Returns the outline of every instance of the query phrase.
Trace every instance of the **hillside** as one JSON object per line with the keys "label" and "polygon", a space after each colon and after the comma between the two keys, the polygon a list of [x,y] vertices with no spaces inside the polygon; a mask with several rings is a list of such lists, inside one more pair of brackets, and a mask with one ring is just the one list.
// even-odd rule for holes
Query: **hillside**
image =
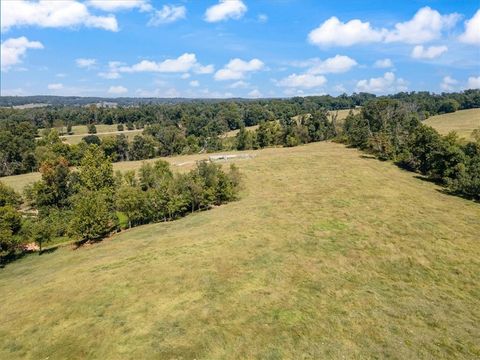
{"label": "hillside", "polygon": [[[480,282],[479,204],[442,193],[440,188],[386,162],[381,162],[338,144],[323,142],[291,148],[271,148],[255,152],[256,158],[238,162],[245,184],[241,200],[172,222],[143,226],[117,235],[100,243],[75,250],[65,248],[40,256],[28,256],[0,270],[0,292],[4,295],[0,315],[0,358],[51,359],[118,359],[307,358],[474,358],[479,356]],[[171,161],[185,162],[197,159],[198,155],[181,157]]]}
{"label": "hillside", "polygon": [[452,113],[444,114],[431,117],[424,121],[426,124],[431,126],[437,130],[440,133],[444,135],[451,131],[456,131],[461,138],[470,139],[471,134],[474,129],[480,129],[480,108],[474,109],[462,110]]}

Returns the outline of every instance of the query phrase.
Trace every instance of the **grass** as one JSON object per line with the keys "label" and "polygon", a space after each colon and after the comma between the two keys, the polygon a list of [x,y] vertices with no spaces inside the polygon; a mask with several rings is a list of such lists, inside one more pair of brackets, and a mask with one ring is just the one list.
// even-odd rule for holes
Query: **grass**
{"label": "grass", "polygon": [[[116,132],[117,130],[117,124],[108,125],[106,124],[96,124],[96,129],[98,133],[112,132]],[[87,135],[88,133],[88,129],[86,125],[74,125],[76,126],[72,126],[72,134],[75,135]],[[64,128],[59,128],[59,131],[66,131],[66,126],[62,127]],[[39,132],[42,134],[43,130],[42,128]],[[124,127],[127,131],[125,123]]]}
{"label": "grass", "polygon": [[480,109],[469,109],[467,110],[461,110],[454,113],[451,113],[434,116],[427,119],[424,123],[436,129],[440,133],[444,135],[452,131],[456,131],[460,137],[467,139],[471,139],[471,135],[474,129],[480,129]]}
{"label": "grass", "polygon": [[255,152],[257,157],[237,163],[245,177],[241,200],[172,222],[148,225],[123,232],[98,244],[73,250],[68,247],[40,256],[28,256],[0,270],[0,291],[2,298],[0,317],[0,358],[45,359],[269,359],[314,358],[471,359],[480,357],[480,241],[480,206],[476,203],[444,194],[440,188],[388,163],[366,158],[359,152],[334,143],[325,142],[292,148],[267,149]]}
{"label": "grass", "polygon": [[[128,141],[132,141],[134,136],[143,132],[143,129],[126,130],[126,125],[124,125],[124,131],[117,131],[117,124],[110,125],[102,124],[97,124],[96,127],[97,133],[93,135],[95,135],[102,139],[106,137],[113,136],[120,134],[124,134]],[[89,135],[88,130],[86,125],[77,125],[72,127],[72,135],[62,135],[61,138],[67,143],[73,145],[80,143],[85,136]],[[59,132],[66,132],[66,127],[58,128]],[[41,136],[44,132],[43,129],[38,130]]]}
{"label": "grass", "polygon": [[[144,131],[141,129],[135,130],[114,131],[108,132],[99,132],[97,129],[97,134],[92,134],[97,136],[101,139],[108,137],[115,136],[123,133],[129,142],[133,141],[134,136],[142,133]],[[84,137],[89,134],[82,134],[80,135],[62,135],[61,138],[65,140],[66,143],[73,145],[80,143]]]}

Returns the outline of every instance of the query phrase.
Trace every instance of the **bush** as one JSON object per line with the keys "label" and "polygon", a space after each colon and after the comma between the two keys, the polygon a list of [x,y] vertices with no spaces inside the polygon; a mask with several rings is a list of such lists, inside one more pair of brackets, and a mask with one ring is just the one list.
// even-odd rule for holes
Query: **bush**
{"label": "bush", "polygon": [[91,124],[87,125],[87,130],[88,134],[95,134],[97,133],[96,126],[94,124]]}
{"label": "bush", "polygon": [[124,125],[120,123],[121,124],[117,124],[117,131],[124,131]]}
{"label": "bush", "polygon": [[450,113],[455,112],[459,109],[460,105],[456,100],[452,99],[448,99],[443,101],[442,101],[439,107],[438,112],[439,113]]}
{"label": "bush", "polygon": [[0,258],[14,251],[19,244],[19,238],[16,236],[19,232],[21,228],[21,214],[13,207],[9,205],[0,207]]}
{"label": "bush", "polygon": [[15,192],[12,188],[6,185],[2,182],[0,180],[0,207],[2,207],[8,205],[16,207],[21,204],[21,199],[20,195]]}
{"label": "bush", "polygon": [[98,136],[94,135],[90,135],[83,137],[81,140],[87,144],[91,145],[93,144],[99,146],[100,146],[102,142],[100,138]]}

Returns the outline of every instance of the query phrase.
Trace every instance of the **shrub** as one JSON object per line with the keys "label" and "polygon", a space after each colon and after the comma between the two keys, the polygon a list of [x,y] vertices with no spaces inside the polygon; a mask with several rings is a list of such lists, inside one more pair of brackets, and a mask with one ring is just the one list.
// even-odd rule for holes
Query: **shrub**
{"label": "shrub", "polygon": [[87,125],[87,130],[88,134],[95,134],[97,133],[96,126],[94,124],[91,124]]}

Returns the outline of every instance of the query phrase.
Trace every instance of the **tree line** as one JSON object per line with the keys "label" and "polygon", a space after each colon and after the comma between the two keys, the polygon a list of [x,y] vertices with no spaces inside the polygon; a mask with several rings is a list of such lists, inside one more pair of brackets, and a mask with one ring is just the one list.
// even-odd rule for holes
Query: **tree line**
{"label": "tree line", "polygon": [[193,170],[186,173],[176,173],[171,170],[168,162],[161,160],[143,164],[138,172],[132,171],[114,173],[112,163],[101,148],[96,145],[89,145],[77,170],[73,170],[67,159],[61,157],[43,162],[40,167],[41,179],[25,189],[24,199],[12,189],[0,182],[0,260],[10,258],[23,251],[26,243],[36,242],[40,247],[51,240],[67,238],[82,242],[101,239],[121,229],[148,223],[173,220],[195,211],[204,210],[237,199],[240,183],[240,173],[235,166],[231,165],[229,171],[225,171],[217,164],[205,161],[197,162]]}
{"label": "tree line", "polygon": [[274,146],[280,146],[291,147],[303,144],[331,139],[337,135],[337,126],[335,122],[335,117],[329,118],[327,110],[319,110],[312,113],[289,119],[284,119],[280,121],[261,122],[255,130],[246,130],[245,127],[241,127],[235,138],[234,147],[238,150],[256,149]]}
{"label": "tree line", "polygon": [[[152,102],[130,107],[106,108],[94,106],[65,106],[61,105],[26,109],[0,108],[0,176],[37,171],[43,161],[63,155],[72,165],[78,165],[88,144],[98,144],[113,161],[137,160],[169,155],[216,151],[232,148],[253,148],[276,145],[292,146],[304,143],[326,139],[332,136],[329,129],[315,129],[322,112],[328,110],[349,109],[363,105],[373,100],[397,100],[414,107],[419,119],[423,120],[432,115],[480,106],[480,90],[468,90],[458,93],[432,94],[428,92],[412,92],[380,97],[365,93],[336,96],[298,97],[287,99],[241,100],[197,100],[156,104]],[[119,132],[125,129],[146,129],[130,142],[123,135],[100,139],[96,134],[95,124],[117,124]],[[71,131],[73,125],[88,125],[88,134],[79,145],[70,146],[62,143],[60,136]],[[221,138],[227,131],[241,129],[239,143],[233,145]],[[244,127],[259,125],[259,129],[251,134],[245,134]],[[40,139],[38,129],[46,129]],[[306,118],[306,114],[313,115],[313,120]],[[273,121],[280,125],[269,124]]]}
{"label": "tree line", "polygon": [[394,99],[383,99],[367,102],[359,114],[350,113],[345,122],[340,140],[347,144],[372,153],[382,160],[391,160],[403,168],[423,174],[429,179],[444,185],[448,191],[470,198],[480,199],[480,128],[473,132],[474,141],[463,141],[453,132],[445,136],[440,135],[436,130],[421,123],[420,118],[421,114],[415,104],[407,103]]}

